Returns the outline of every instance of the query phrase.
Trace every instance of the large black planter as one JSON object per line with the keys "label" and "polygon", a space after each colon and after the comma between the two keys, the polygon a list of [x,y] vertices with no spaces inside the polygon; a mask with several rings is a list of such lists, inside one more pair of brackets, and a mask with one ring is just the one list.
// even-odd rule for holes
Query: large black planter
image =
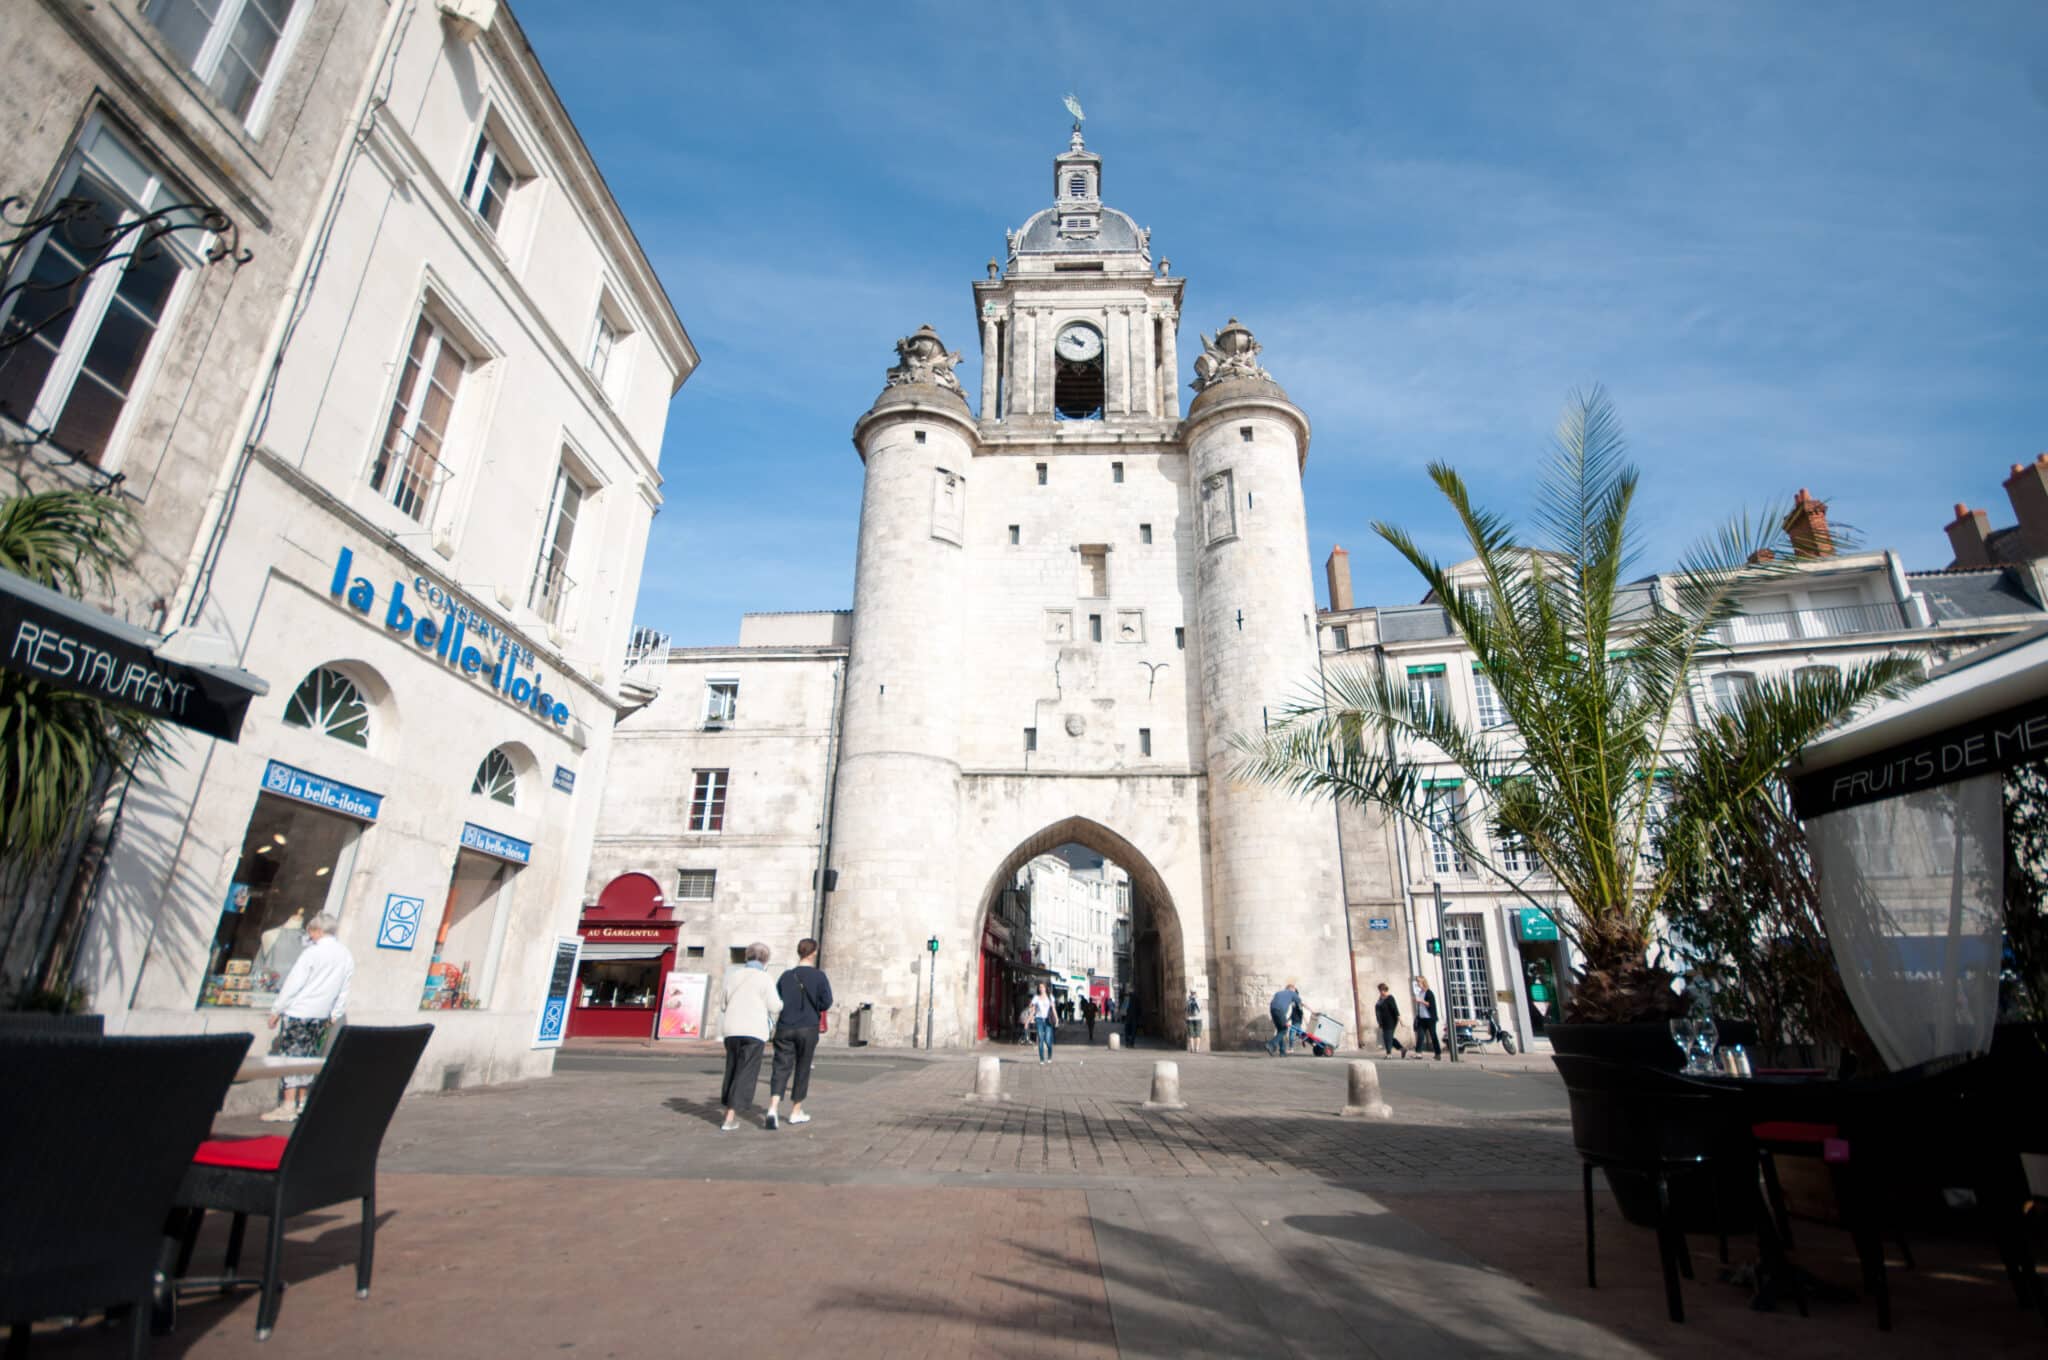
{"label": "large black planter", "polygon": [[[1623,1023],[1553,1023],[1545,1028],[1554,1052],[1676,1072],[1684,1066],[1684,1057],[1673,1040],[1668,1022],[1659,1020]],[[1676,1177],[1671,1185],[1673,1215],[1684,1232],[1711,1232],[1719,1228],[1718,1213],[1724,1207],[1707,1175]],[[1654,1181],[1649,1176],[1622,1170],[1603,1170],[1624,1220],[1636,1226],[1654,1227],[1658,1218]]]}

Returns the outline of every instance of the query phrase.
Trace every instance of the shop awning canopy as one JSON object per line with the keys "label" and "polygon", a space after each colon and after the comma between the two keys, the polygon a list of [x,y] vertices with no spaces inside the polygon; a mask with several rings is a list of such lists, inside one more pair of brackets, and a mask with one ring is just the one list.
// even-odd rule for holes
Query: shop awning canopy
{"label": "shop awning canopy", "polygon": [[169,638],[124,621],[11,572],[0,570],[0,667],[228,742],[236,741],[250,701],[268,692],[268,683],[244,670],[169,659],[161,653]]}
{"label": "shop awning canopy", "polygon": [[617,943],[592,942],[586,940],[583,946],[581,956],[583,962],[647,959],[658,959],[674,946],[661,942],[639,942]]}

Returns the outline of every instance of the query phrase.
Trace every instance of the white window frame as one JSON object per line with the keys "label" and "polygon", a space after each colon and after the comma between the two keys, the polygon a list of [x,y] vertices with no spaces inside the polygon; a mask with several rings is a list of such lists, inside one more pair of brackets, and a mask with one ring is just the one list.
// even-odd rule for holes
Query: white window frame
{"label": "white window frame", "polygon": [[[737,700],[741,682],[737,677],[720,676],[706,678],[704,721],[733,722],[736,718]],[[728,701],[721,704],[721,697]]]}
{"label": "white window frame", "polygon": [[1475,711],[1481,729],[1488,730],[1511,725],[1490,678],[1482,671],[1475,668],[1472,674],[1475,699]]}
{"label": "white window frame", "polygon": [[[264,69],[257,73],[257,88],[247,113],[239,116],[242,125],[252,138],[260,136],[274,101],[278,74],[287,66],[304,25],[305,14],[313,7],[310,0],[293,0]],[[223,108],[231,109],[213,85],[242,14],[254,0],[216,0],[218,7],[198,51],[190,58],[189,70]],[[143,19],[168,47],[171,42],[149,10],[155,7],[155,0],[143,5]],[[186,0],[167,0],[175,5]]]}
{"label": "white window frame", "polygon": [[1424,721],[1441,711],[1447,711],[1449,702],[1448,679],[1448,667],[1432,663],[1409,666],[1405,675],[1411,715],[1417,722]]}
{"label": "white window frame", "polygon": [[[529,606],[549,624],[564,633],[571,629],[568,601],[577,583],[569,567],[576,560],[580,526],[597,494],[597,488],[575,467],[565,449],[552,487],[529,591]],[[558,537],[565,512],[566,490],[572,485],[577,491],[575,512],[569,517],[570,527],[568,543],[559,551],[560,561],[556,563]],[[551,580],[567,584],[547,589]]]}
{"label": "white window frame", "polygon": [[[26,422],[42,430],[53,431],[73,394],[87,355],[99,335],[125,272],[125,265],[97,267],[85,282]],[[160,238],[158,244],[180,260],[180,276],[167,295],[147,349],[122,400],[122,407],[97,458],[88,460],[103,471],[115,472],[141,397],[153,383],[164,353],[158,340],[175,328],[207,240],[187,232]],[[102,136],[114,142],[149,174],[140,202],[134,199],[107,174],[98,176],[130,203],[123,222],[158,211],[187,192],[101,114],[91,116],[72,145],[46,204],[46,209],[67,195],[88,163],[92,149]],[[48,243],[48,233],[33,250],[24,252],[9,283],[31,272]],[[11,315],[12,305],[0,312],[0,326]],[[132,235],[119,248],[124,251],[135,248]]]}
{"label": "white window frame", "polygon": [[[513,160],[505,155],[507,139],[487,119],[479,125],[465,157],[458,181],[458,197],[483,229],[501,241],[512,196],[524,178]],[[501,166],[507,175],[502,192],[497,197],[498,215],[495,221],[484,210],[482,199],[490,185],[492,173]]]}
{"label": "white window frame", "polygon": [[1468,872],[1468,864],[1463,850],[1452,828],[1458,824],[1464,807],[1464,792],[1462,786],[1446,785],[1425,790],[1425,817],[1428,827],[1434,877],[1464,877]]}
{"label": "white window frame", "polygon": [[1754,692],[1758,683],[1758,678],[1752,671],[1732,669],[1713,673],[1708,678],[1708,687],[1712,708],[1717,712],[1723,713],[1730,712],[1742,694],[1735,691]]}
{"label": "white window frame", "polygon": [[[716,892],[717,869],[678,869],[677,900],[701,902],[714,900]],[[701,879],[708,890],[700,894],[692,893],[686,890],[692,883]]]}
{"label": "white window frame", "polygon": [[[425,528],[436,528],[443,486],[455,475],[450,451],[462,408],[463,392],[482,361],[425,298],[415,310],[395,363],[396,376],[365,474],[365,483],[380,502]],[[434,474],[416,514],[409,512],[396,498],[396,488],[402,485],[426,404],[423,391],[407,392],[406,371],[414,339],[422,322],[430,328],[429,342],[419,364],[419,381],[432,386],[443,350],[452,352],[462,363],[456,386],[450,394],[448,414],[433,456]],[[394,433],[400,440],[403,456],[395,456],[385,471],[386,485],[378,486],[378,466]],[[404,415],[395,433],[390,426],[391,408],[404,406]]]}
{"label": "white window frame", "polygon": [[[689,807],[686,812],[686,829],[693,834],[721,834],[729,811],[731,779],[729,767],[694,769]],[[703,815],[698,814],[699,789],[704,790]],[[714,819],[719,823],[716,827],[708,825]]]}

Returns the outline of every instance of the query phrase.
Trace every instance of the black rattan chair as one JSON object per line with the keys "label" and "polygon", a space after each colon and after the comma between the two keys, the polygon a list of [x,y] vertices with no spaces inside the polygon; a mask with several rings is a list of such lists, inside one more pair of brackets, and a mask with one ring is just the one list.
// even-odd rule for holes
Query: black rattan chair
{"label": "black rattan chair", "polygon": [[2048,1295],[2038,1279],[2025,1220],[2029,1189],[2019,1154],[2040,1136],[2034,1131],[2042,1065],[2015,1061],[2015,1054],[1990,1057],[1949,1057],[1845,1085],[1841,1131],[1848,1157],[1832,1168],[1840,1207],[1856,1246],[1866,1287],[1875,1298],[1880,1329],[1891,1329],[1891,1306],[1882,1237],[1901,1228],[1901,1218],[1917,1204],[1937,1204],[1950,1189],[1969,1190],[1975,1213],[1999,1252],[2019,1304],[2038,1308],[2048,1319]]}
{"label": "black rattan chair", "polygon": [[1689,1190],[1715,1206],[1715,1230],[1724,1240],[1730,1228],[1759,1234],[1773,1260],[1776,1255],[1757,1186],[1755,1153],[1743,1126],[1741,1100],[1736,1093],[1643,1066],[1561,1054],[1553,1058],[1567,1089],[1575,1146],[1582,1160],[1588,1286],[1597,1287],[1593,1185],[1594,1169],[1605,1171],[1626,1219],[1655,1228],[1671,1321],[1684,1321],[1680,1278],[1692,1275],[1681,1213],[1674,1205],[1674,1190]]}
{"label": "black rattan chair", "polygon": [[0,1038],[41,1034],[47,1035],[98,1036],[104,1032],[104,1016],[97,1014],[62,1014],[47,1012],[0,1012]]}
{"label": "black rattan chair", "polygon": [[[375,1169],[381,1141],[434,1028],[428,1024],[405,1027],[344,1026],[339,1032],[291,1134],[209,1140],[198,1148],[176,1197],[178,1205],[187,1212],[178,1272],[183,1276],[206,1209],[233,1214],[222,1286],[255,1283],[261,1288],[256,1337],[267,1340],[276,1322],[282,1288],[281,1255],[284,1224],[289,1217],[351,1200],[362,1201],[361,1241],[357,1269],[357,1297],[369,1296],[375,1232]],[[248,1215],[265,1214],[269,1220],[263,1272],[257,1280],[234,1279]]]}
{"label": "black rattan chair", "polygon": [[26,1353],[30,1325],[37,1319],[132,1307],[130,1355],[146,1354],[151,1300],[172,1199],[248,1048],[250,1035],[104,1038],[104,1036],[0,1033],[0,1096],[7,1104],[0,1135],[0,1321],[10,1325],[9,1357]]}

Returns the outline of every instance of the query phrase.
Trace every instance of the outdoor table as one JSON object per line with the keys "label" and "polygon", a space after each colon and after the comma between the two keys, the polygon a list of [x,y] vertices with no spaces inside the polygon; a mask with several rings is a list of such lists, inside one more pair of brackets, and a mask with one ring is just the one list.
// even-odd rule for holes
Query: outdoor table
{"label": "outdoor table", "polygon": [[272,1055],[253,1055],[244,1059],[232,1080],[237,1084],[269,1079],[274,1080],[286,1077],[317,1075],[325,1060],[315,1057],[287,1057]]}
{"label": "outdoor table", "polygon": [[[1747,1077],[1721,1073],[1703,1074],[1689,1078],[1741,1094],[1744,1122],[1756,1144],[1773,1141],[1756,1130],[1772,1124],[1839,1125],[1850,1083],[1820,1070],[1760,1072]],[[1791,1262],[1785,1254],[1787,1244],[1780,1240],[1771,1204],[1766,1198],[1764,1222],[1773,1224],[1756,1271],[1753,1307],[1759,1311],[1775,1311],[1781,1292],[1789,1286],[1795,1296],[1842,1300],[1853,1298],[1853,1293],[1827,1283]]]}

